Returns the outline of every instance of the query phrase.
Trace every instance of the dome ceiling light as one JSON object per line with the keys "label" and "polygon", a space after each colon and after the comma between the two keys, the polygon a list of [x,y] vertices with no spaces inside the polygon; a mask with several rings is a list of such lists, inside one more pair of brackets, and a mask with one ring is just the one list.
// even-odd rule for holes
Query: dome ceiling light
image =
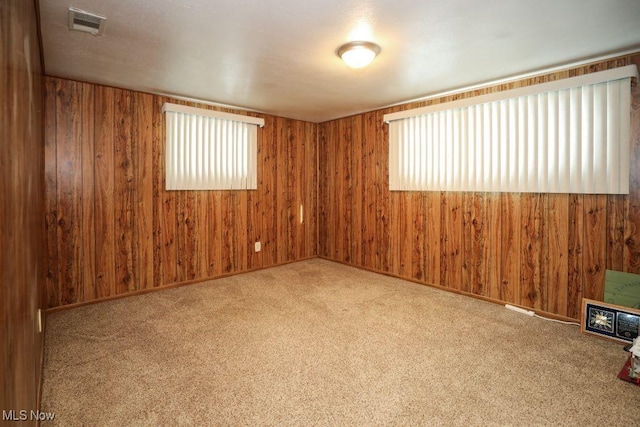
{"label": "dome ceiling light", "polygon": [[380,46],[371,42],[363,41],[354,41],[345,44],[338,48],[337,55],[349,66],[353,68],[361,68],[365,67],[371,63],[381,50]]}

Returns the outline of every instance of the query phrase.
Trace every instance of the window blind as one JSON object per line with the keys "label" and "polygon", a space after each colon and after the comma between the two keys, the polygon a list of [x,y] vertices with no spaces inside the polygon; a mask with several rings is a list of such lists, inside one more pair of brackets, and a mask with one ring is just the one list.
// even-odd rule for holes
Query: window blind
{"label": "window blind", "polygon": [[264,120],[259,118],[213,111],[167,103],[162,106],[166,117],[166,190],[222,190],[257,189],[257,126],[264,126]]}
{"label": "window blind", "polygon": [[638,75],[635,65],[520,89],[385,115],[385,121],[389,121],[389,190],[525,192],[612,194],[629,194],[630,98],[630,77]]}

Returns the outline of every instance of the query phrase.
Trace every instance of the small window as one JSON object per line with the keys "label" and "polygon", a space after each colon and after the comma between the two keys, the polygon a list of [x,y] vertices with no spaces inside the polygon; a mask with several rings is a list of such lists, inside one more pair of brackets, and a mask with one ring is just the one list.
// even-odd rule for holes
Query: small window
{"label": "small window", "polygon": [[257,127],[264,127],[264,119],[173,104],[165,103],[162,110],[166,115],[166,148],[165,152],[166,190],[233,190],[257,188]]}

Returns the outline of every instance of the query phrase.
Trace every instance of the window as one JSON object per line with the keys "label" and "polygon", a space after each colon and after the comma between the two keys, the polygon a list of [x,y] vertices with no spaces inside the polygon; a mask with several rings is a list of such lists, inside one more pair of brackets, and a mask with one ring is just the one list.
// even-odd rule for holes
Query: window
{"label": "window", "polygon": [[385,115],[384,120],[389,123],[389,158],[390,190],[526,192],[613,194],[629,194],[630,96],[630,80],[638,74],[634,65],[513,90]]}
{"label": "window", "polygon": [[257,126],[264,127],[264,119],[166,103],[162,106],[166,117],[166,190],[224,190],[257,189]]}

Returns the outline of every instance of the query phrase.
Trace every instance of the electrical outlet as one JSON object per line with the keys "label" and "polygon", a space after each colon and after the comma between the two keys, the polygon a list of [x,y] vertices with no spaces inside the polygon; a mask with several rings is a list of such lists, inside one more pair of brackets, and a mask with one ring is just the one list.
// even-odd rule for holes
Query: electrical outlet
{"label": "electrical outlet", "polygon": [[258,241],[256,243],[255,241],[254,249],[255,247],[255,252],[260,252],[261,250],[261,243],[262,242]]}

